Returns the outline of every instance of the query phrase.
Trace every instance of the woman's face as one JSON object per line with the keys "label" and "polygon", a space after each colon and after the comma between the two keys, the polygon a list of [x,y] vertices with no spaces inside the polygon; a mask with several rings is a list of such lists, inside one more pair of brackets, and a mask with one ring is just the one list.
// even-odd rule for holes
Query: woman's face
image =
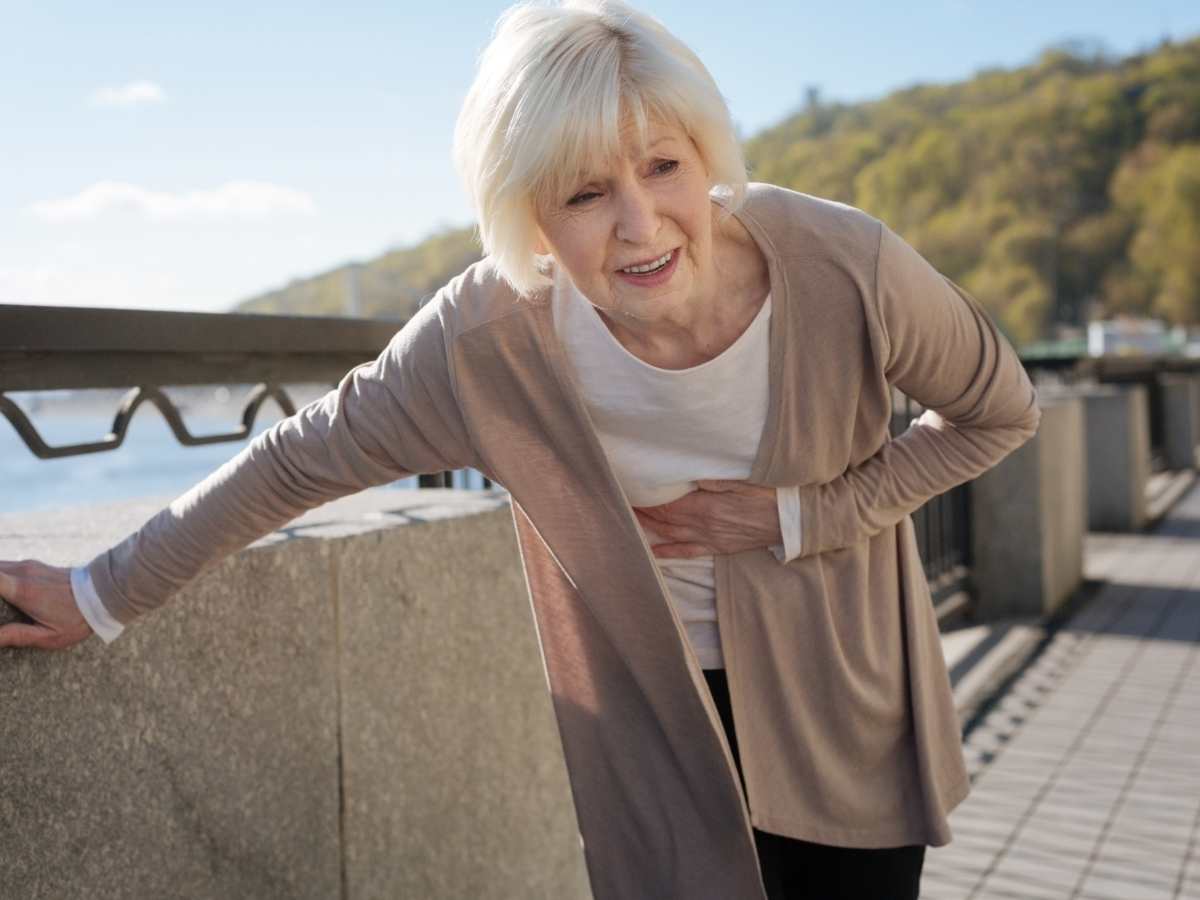
{"label": "woman's face", "polygon": [[[710,284],[713,223],[708,174],[693,142],[675,127],[651,121],[643,148],[631,124],[623,153],[579,182],[572,194],[539,213],[540,252],[548,252],[590,303],[611,314],[621,313],[648,324],[661,320],[686,320],[690,308]],[[637,322],[622,319],[626,324],[637,327]]]}

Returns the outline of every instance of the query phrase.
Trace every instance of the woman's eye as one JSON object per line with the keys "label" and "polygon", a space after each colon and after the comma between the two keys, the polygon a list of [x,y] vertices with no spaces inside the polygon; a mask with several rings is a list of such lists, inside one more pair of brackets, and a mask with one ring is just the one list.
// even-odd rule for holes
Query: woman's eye
{"label": "woman's eye", "polygon": [[576,206],[587,202],[599,196],[599,193],[595,191],[583,191],[570,198],[567,202],[567,206]]}
{"label": "woman's eye", "polygon": [[656,165],[654,169],[655,173],[660,174],[666,174],[675,170],[678,166],[678,160],[663,160]]}

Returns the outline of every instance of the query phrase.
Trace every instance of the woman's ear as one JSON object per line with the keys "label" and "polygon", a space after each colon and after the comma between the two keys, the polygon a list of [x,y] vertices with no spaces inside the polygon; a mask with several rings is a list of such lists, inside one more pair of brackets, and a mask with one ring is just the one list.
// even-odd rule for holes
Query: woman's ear
{"label": "woman's ear", "polygon": [[535,236],[533,252],[537,255],[542,256],[550,255],[551,251],[539,226],[535,232]]}

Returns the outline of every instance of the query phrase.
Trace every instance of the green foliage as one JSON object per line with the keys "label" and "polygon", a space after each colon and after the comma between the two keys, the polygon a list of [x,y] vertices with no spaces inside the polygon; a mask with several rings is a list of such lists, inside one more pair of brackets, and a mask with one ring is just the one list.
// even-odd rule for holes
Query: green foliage
{"label": "green foliage", "polygon": [[1019,342],[1043,337],[1058,324],[1077,324],[1119,311],[1162,316],[1175,323],[1200,324],[1200,38],[1119,61],[1053,49],[1031,66],[1012,71],[986,71],[961,84],[908,88],[877,102],[848,106],[815,104],[747,143],[755,178],[856,206],[884,220],[944,272],[978,297]]}
{"label": "green foliage", "polygon": [[[407,319],[442,286],[482,257],[473,227],[436,234],[415,247],[390,252],[372,261],[356,267],[361,312],[366,317]],[[285,287],[245,301],[236,307],[237,311],[249,312],[336,316],[346,314],[354,272],[349,265],[308,279],[294,281]]]}
{"label": "green foliage", "polygon": [[1128,262],[1110,276],[1110,290],[1127,308],[1146,309],[1171,321],[1192,321],[1195,311],[1200,308],[1200,143],[1182,143],[1174,147],[1148,141],[1120,167],[1114,179],[1113,192],[1118,208],[1135,229],[1128,245]]}

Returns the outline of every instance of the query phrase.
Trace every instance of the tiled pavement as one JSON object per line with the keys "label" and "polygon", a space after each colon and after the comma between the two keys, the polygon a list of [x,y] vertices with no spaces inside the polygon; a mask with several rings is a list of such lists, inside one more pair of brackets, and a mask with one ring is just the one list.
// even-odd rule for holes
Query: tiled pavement
{"label": "tiled pavement", "polygon": [[954,842],[927,854],[922,900],[984,900],[988,898],[1028,898],[1032,900],[1200,900],[1200,488],[1198,484],[1155,530],[1143,535],[1092,535],[1087,542],[1087,577],[1104,583],[1034,659],[997,704],[968,735],[963,745],[975,784],[970,796],[951,816]]}

